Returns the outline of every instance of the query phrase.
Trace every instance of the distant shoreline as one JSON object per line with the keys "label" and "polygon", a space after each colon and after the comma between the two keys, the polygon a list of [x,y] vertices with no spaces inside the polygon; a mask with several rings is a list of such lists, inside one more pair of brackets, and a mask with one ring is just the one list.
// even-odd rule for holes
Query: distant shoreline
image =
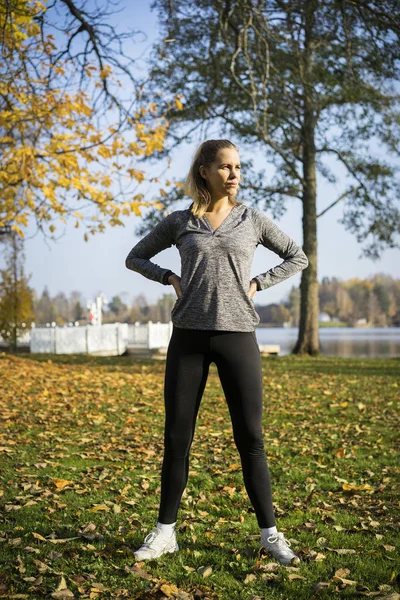
{"label": "distant shoreline", "polygon": [[[363,329],[389,329],[396,328],[400,329],[400,327],[393,325],[392,326],[380,327],[365,325],[351,326],[346,324],[340,323],[319,322],[318,325],[319,328],[340,328]],[[292,329],[296,329],[300,326],[295,326],[285,327],[281,325],[261,323],[256,326],[258,328],[279,328]]]}

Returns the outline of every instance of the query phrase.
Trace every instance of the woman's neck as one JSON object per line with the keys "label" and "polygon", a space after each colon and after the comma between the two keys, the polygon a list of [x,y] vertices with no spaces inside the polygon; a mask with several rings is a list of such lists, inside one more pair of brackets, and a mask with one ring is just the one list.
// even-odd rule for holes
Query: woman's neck
{"label": "woman's neck", "polygon": [[224,212],[233,206],[232,204],[227,197],[216,200],[211,200],[206,212],[217,212],[215,213]]}

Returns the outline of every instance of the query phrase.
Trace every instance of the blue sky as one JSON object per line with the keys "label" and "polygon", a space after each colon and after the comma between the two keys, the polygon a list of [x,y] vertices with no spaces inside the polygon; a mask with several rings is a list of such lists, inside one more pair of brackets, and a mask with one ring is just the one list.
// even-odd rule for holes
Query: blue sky
{"label": "blue sky", "polygon": [[[150,301],[154,301],[164,293],[174,293],[172,286],[163,286],[127,269],[125,265],[125,257],[138,240],[134,232],[140,221],[140,217],[124,217],[125,227],[110,227],[106,233],[91,236],[87,244],[83,239],[83,227],[75,229],[72,222],[65,230],[65,235],[56,242],[45,242],[41,234],[25,241],[25,273],[31,275],[30,284],[40,295],[46,285],[52,296],[60,292],[81,291],[87,301],[102,291],[109,300],[115,295],[120,295],[125,302],[130,302],[133,297],[141,293]],[[379,261],[360,258],[361,248],[354,236],[347,232],[338,221],[342,214],[342,206],[340,203],[318,220],[318,280],[325,276],[344,280],[352,277],[367,278],[378,272],[400,278],[399,250],[387,250]],[[133,56],[147,55],[153,42],[158,38],[157,14],[150,10],[150,0],[122,0],[120,6],[127,6],[114,19],[121,31],[126,27],[146,33],[148,40],[139,34],[131,50]],[[275,223],[302,246],[302,213],[300,200],[287,199],[287,213]],[[299,285],[301,275],[297,274],[284,282],[256,294],[255,298],[256,304],[266,304],[283,300],[293,285]],[[282,262],[279,257],[260,245],[254,255],[252,277]],[[318,179],[318,213],[337,198],[343,189],[344,179],[335,186]],[[187,173],[197,142],[174,155],[169,175],[181,177]],[[173,246],[152,259],[158,264],[180,274],[180,257],[177,249]],[[263,156],[258,156],[254,166],[269,169]],[[143,166],[150,174],[161,173],[164,168]],[[27,232],[27,239],[35,232],[31,227]],[[186,207],[190,202],[189,198],[181,207]],[[145,75],[144,61],[136,66],[142,66]],[[244,150],[241,158],[247,158]],[[56,233],[62,230],[57,227]]]}

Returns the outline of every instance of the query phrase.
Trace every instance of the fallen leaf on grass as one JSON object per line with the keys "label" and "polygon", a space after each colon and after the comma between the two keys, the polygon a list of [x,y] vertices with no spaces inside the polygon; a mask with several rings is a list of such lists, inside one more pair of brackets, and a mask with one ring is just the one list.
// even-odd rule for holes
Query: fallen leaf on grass
{"label": "fallen leaf on grass", "polygon": [[319,547],[323,548],[327,546],[328,540],[324,537],[319,537],[316,542]]}
{"label": "fallen leaf on grass", "polygon": [[274,573],[262,573],[261,576],[262,579],[268,581],[273,581],[278,579],[278,575]]}
{"label": "fallen leaf on grass", "polygon": [[210,566],[200,566],[197,570],[198,573],[203,575],[204,579],[206,577],[209,577],[212,573],[212,567]]}
{"label": "fallen leaf on grass", "polygon": [[337,570],[332,578],[333,581],[341,583],[343,585],[353,585],[358,583],[359,582],[352,580],[346,578],[350,574],[350,570],[347,568],[341,568]]}
{"label": "fallen leaf on grass", "polygon": [[42,573],[49,571],[52,571],[53,569],[45,563],[39,560],[40,559],[35,559],[35,561],[34,561],[37,567],[39,572]]}
{"label": "fallen leaf on grass", "polygon": [[301,552],[305,558],[309,559],[311,561],[321,561],[325,559],[326,559],[326,555],[321,552],[318,552],[307,547],[304,547]]}
{"label": "fallen leaf on grass", "polygon": [[334,453],[337,458],[343,458],[345,456],[346,452],[346,448],[340,447],[342,448],[337,448]]}
{"label": "fallen leaf on grass", "polygon": [[348,554],[352,554],[356,553],[356,550],[354,549],[338,549],[326,547],[327,550],[335,552],[342,555]]}
{"label": "fallen leaf on grass", "polygon": [[289,581],[301,579],[302,580],[306,580],[306,577],[300,575],[295,573],[290,573],[288,576]]}
{"label": "fallen leaf on grass", "polygon": [[73,575],[69,576],[69,579],[78,585],[87,581],[85,577],[81,575],[77,574],[79,575]]}
{"label": "fallen leaf on grass", "polygon": [[74,594],[67,588],[59,591],[56,591],[51,594],[51,598],[52,597],[58,600],[67,600],[71,598],[74,598]]}
{"label": "fallen leaf on grass", "polygon": [[10,538],[12,539],[8,539],[8,543],[10,546],[17,547],[21,545],[22,545],[22,538]]}
{"label": "fallen leaf on grass", "polygon": [[342,489],[348,491],[367,491],[372,492],[375,490],[374,489],[370,484],[366,483],[358,485],[354,484],[348,484],[347,482],[342,484]]}
{"label": "fallen leaf on grass", "polygon": [[337,570],[336,569],[335,576],[341,577],[345,577],[349,575],[350,573],[350,569],[346,568],[341,568]]}
{"label": "fallen leaf on grass", "polygon": [[335,574],[332,578],[332,580],[346,586],[347,585],[356,585],[357,583],[357,581],[345,579],[337,576]]}
{"label": "fallen leaf on grass", "polygon": [[152,580],[152,576],[143,569],[138,566],[134,565],[130,566],[129,565],[125,565],[124,569],[125,571],[139,576],[145,579]]}
{"label": "fallen leaf on grass", "polygon": [[22,508],[20,505],[6,504],[5,507],[5,511],[8,512],[12,511],[13,510],[18,510]]}
{"label": "fallen leaf on grass", "polygon": [[30,500],[27,502],[22,506],[27,507],[34,505],[36,505],[39,503],[33,500]]}
{"label": "fallen leaf on grass", "polygon": [[270,572],[276,571],[280,568],[279,567],[278,563],[272,562],[267,563],[263,564],[263,563],[258,561],[255,566],[255,568],[263,571]]}
{"label": "fallen leaf on grass", "polygon": [[61,600],[72,598],[74,598],[74,594],[68,589],[64,576],[61,576],[56,591],[51,594],[52,597]]}
{"label": "fallen leaf on grass", "polygon": [[34,553],[39,554],[40,552],[41,551],[37,548],[31,547],[32,546],[27,546],[23,548],[25,551]]}
{"label": "fallen leaf on grass", "polygon": [[91,584],[91,592],[97,594],[95,593],[100,593],[106,591],[107,591],[107,589],[103,584],[95,582],[94,582],[92,583]]}
{"label": "fallen leaf on grass", "polygon": [[60,479],[52,478],[52,481],[56,487],[59,492],[69,485],[73,485],[76,483],[73,481],[62,479]]}
{"label": "fallen leaf on grass", "polygon": [[39,541],[43,541],[55,544],[65,543],[70,541],[73,540],[79,539],[79,536],[68,538],[46,538],[42,536],[42,535],[35,532],[32,532],[32,534],[35,538],[41,540]]}
{"label": "fallen leaf on grass", "polygon": [[42,575],[38,575],[40,576],[30,578],[28,579],[33,579],[33,585],[29,588],[27,589],[31,589],[31,590],[38,586],[39,586],[43,583],[43,579]]}
{"label": "fallen leaf on grass", "polygon": [[79,539],[79,536],[75,536],[77,537],[65,538],[50,538],[45,540],[47,541],[54,544],[59,544],[68,542],[74,540]]}
{"label": "fallen leaf on grass", "polygon": [[109,512],[110,510],[110,509],[107,505],[103,504],[95,504],[95,505],[88,509],[86,510],[93,512],[104,511]]}
{"label": "fallen leaf on grass", "polygon": [[178,590],[178,593],[176,597],[176,600],[193,600],[193,595],[182,590]]}
{"label": "fallen leaf on grass", "polygon": [[187,565],[183,565],[182,568],[186,570],[187,572],[191,572],[195,571],[195,568],[193,567],[191,567]]}
{"label": "fallen leaf on grass", "polygon": [[175,597],[178,591],[178,590],[177,586],[170,584],[164,584],[159,588],[163,594],[167,597]]}
{"label": "fallen leaf on grass", "polygon": [[98,589],[98,590],[102,591],[106,591],[107,588],[101,583],[96,582],[92,582],[94,583],[91,583],[92,588]]}
{"label": "fallen leaf on grass", "polygon": [[321,561],[325,559],[326,559],[326,555],[322,553],[319,553],[319,552],[315,555],[314,560],[317,561]]}
{"label": "fallen leaf on grass", "polygon": [[241,468],[242,468],[240,463],[234,463],[227,467],[226,471],[229,472],[241,470]]}

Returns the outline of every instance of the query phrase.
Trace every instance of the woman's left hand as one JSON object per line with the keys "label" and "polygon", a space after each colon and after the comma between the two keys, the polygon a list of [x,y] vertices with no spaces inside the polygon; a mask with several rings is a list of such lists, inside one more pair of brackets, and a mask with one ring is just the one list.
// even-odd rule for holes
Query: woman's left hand
{"label": "woman's left hand", "polygon": [[249,289],[248,296],[252,299],[257,291],[257,284],[255,280],[251,280]]}

